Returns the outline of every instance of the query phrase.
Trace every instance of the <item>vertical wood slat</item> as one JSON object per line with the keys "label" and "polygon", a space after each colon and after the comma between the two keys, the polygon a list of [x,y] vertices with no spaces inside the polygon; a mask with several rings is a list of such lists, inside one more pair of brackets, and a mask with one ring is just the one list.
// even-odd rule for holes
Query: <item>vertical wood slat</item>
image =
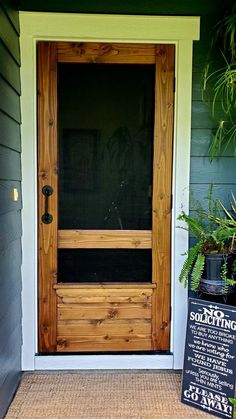
{"label": "vertical wood slat", "polygon": [[[38,268],[40,281],[38,289],[39,297],[39,352],[52,352],[56,350],[56,296],[53,286],[56,282],[57,262],[57,166],[57,72],[56,43],[41,42],[38,46],[38,196],[39,208],[38,212],[39,222],[39,257]],[[49,198],[49,211],[53,216],[53,222],[50,224],[43,224],[41,220],[42,215],[45,211],[45,198],[42,192],[43,185],[51,185],[53,189],[53,193]]]}
{"label": "vertical wood slat", "polygon": [[154,139],[153,178],[153,199],[152,208],[153,212],[152,221],[153,230],[152,251],[152,262],[153,282],[157,282],[157,287],[153,292],[152,339],[153,349],[165,350],[169,350],[170,330],[170,269],[171,247],[171,201],[172,179],[172,157],[173,135],[174,95],[174,45],[159,45],[156,51],[156,76],[155,99],[155,116]]}

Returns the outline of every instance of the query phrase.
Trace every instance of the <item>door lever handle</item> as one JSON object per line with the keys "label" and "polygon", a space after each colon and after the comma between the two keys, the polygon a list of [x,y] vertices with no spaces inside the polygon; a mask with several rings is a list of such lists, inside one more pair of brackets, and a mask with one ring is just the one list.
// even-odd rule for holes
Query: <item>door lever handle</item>
{"label": "door lever handle", "polygon": [[42,192],[45,197],[45,211],[41,218],[43,223],[45,224],[49,224],[52,223],[53,219],[53,215],[48,212],[48,203],[49,195],[50,197],[53,193],[53,188],[50,186],[49,185],[45,185],[42,189]]}

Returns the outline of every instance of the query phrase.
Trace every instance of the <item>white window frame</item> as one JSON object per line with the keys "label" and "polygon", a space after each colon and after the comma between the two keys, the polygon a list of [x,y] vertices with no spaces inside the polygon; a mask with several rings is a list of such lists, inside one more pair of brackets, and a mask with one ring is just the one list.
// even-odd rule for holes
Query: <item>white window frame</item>
{"label": "white window frame", "polygon": [[[23,200],[22,221],[23,225],[22,248],[23,257],[22,270],[22,307],[23,311],[22,322],[23,337],[22,360],[22,370],[53,369],[124,369],[128,368],[143,369],[182,369],[183,359],[187,310],[187,292],[178,282],[178,277],[183,261],[182,255],[188,247],[188,234],[184,231],[176,228],[176,219],[182,208],[188,212],[189,190],[190,155],[192,64],[192,52],[193,40],[199,40],[200,17],[151,16],[79,14],[24,12],[20,12],[21,36],[20,40],[22,65],[21,72],[22,95],[21,99],[22,119],[22,190]],[[172,242],[171,273],[171,302],[172,310],[170,354],[131,355],[75,355],[37,356],[37,193],[37,123],[36,100],[36,43],[40,40],[56,41],[97,42],[176,44],[176,65],[175,69],[176,79],[175,112],[174,124],[173,179]]]}

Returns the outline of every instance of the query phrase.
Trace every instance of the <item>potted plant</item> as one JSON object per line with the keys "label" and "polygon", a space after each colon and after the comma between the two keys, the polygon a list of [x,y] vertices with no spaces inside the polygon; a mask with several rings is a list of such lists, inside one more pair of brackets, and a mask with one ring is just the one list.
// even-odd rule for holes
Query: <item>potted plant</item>
{"label": "potted plant", "polygon": [[[190,287],[192,291],[199,291],[203,293],[215,295],[223,295],[232,292],[235,282],[233,278],[233,269],[236,252],[236,216],[232,215],[219,201],[215,201],[212,206],[211,197],[207,197],[209,203],[208,210],[203,210],[201,205],[198,201],[192,214],[188,215],[184,211],[179,215],[178,220],[183,221],[185,225],[179,226],[189,231],[192,236],[197,240],[194,246],[190,248],[186,254],[187,257],[184,263],[178,280],[186,286],[190,276]],[[232,204],[232,209],[235,213],[235,198]],[[222,216],[221,208],[224,211]]]}

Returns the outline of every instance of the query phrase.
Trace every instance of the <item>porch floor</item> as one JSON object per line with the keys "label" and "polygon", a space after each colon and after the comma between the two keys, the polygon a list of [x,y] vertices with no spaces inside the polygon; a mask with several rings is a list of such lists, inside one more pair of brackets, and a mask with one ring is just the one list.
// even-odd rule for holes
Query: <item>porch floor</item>
{"label": "porch floor", "polygon": [[6,419],[16,418],[45,419],[49,418],[64,419],[70,418],[89,419],[153,419],[204,418],[212,418],[214,417],[180,403],[181,374],[167,371],[85,371],[75,372],[45,372],[27,373],[24,377],[6,416]]}

